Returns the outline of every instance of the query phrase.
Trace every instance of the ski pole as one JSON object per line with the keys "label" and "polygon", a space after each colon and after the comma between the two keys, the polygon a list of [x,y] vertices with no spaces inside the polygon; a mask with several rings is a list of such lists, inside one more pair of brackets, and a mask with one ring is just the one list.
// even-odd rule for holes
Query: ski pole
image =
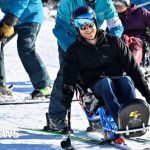
{"label": "ski pole", "polygon": [[5,69],[4,58],[4,48],[5,42],[5,38],[2,37],[4,36],[0,35],[0,65],[1,63],[0,68],[0,78],[3,83],[7,82],[6,81]]}
{"label": "ski pole", "polygon": [[150,0],[149,2],[147,2],[137,5],[138,8],[141,7],[145,6],[150,4]]}
{"label": "ski pole", "polygon": [[71,135],[71,107],[70,107],[67,112],[68,122],[68,130],[67,137],[66,141],[62,141],[61,143],[61,147],[66,150],[75,150],[71,144],[70,133]]}

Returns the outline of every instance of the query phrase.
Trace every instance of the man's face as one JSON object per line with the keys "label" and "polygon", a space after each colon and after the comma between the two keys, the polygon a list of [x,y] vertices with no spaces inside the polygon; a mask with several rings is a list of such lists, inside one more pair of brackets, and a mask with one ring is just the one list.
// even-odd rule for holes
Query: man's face
{"label": "man's face", "polygon": [[97,30],[95,23],[91,24],[87,24],[85,25],[81,28],[79,28],[79,33],[80,31],[81,36],[88,40],[91,40],[95,38]]}

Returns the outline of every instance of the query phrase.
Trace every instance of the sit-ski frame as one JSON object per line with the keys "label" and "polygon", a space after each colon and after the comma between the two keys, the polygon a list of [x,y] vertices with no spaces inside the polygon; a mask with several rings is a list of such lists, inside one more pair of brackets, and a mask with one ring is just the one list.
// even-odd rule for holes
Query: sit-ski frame
{"label": "sit-ski frame", "polygon": [[107,127],[104,126],[104,122],[103,121],[102,116],[101,116],[104,110],[103,108],[98,108],[95,114],[94,114],[90,117],[87,116],[89,121],[93,122],[99,120],[102,125],[102,127],[103,131],[110,132],[112,132],[116,134],[126,134],[126,136],[130,136],[128,135],[132,132],[133,134],[133,132],[142,131],[144,134],[145,132],[150,130],[150,125],[145,126],[145,123],[142,123],[142,127],[134,129],[129,129],[128,125],[127,125],[125,130],[121,130],[115,129],[117,130],[112,129],[112,127],[109,122],[110,120],[111,118],[112,120],[111,116],[107,117],[107,119],[105,120],[107,124]]}

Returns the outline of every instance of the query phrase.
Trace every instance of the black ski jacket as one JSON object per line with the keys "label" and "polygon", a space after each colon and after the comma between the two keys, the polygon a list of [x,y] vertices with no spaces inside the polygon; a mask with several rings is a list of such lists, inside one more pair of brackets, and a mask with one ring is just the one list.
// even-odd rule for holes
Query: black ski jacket
{"label": "black ski jacket", "polygon": [[77,77],[79,73],[82,79],[84,88],[90,88],[99,80],[104,76],[112,77],[117,76],[122,76],[124,72],[129,76],[132,78],[136,87],[141,93],[145,98],[150,98],[150,93],[147,82],[144,78],[144,76],[135,60],[127,46],[124,43],[120,38],[106,34],[102,31],[98,31],[98,41],[96,46],[92,45],[85,40],[84,38],[78,36],[78,40],[71,45],[67,51],[66,55],[64,61],[65,59],[63,74],[63,78],[64,84],[71,85],[75,85],[77,81]]}

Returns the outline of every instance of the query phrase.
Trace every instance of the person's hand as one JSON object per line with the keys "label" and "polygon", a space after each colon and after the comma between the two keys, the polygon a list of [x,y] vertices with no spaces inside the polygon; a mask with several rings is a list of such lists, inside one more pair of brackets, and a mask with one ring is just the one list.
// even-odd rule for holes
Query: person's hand
{"label": "person's hand", "polygon": [[0,28],[0,34],[5,38],[7,38],[13,35],[14,33],[14,26],[18,23],[19,19],[18,17],[11,13],[6,13],[3,18],[2,21],[2,26]]}
{"label": "person's hand", "polygon": [[63,90],[63,98],[61,102],[63,106],[67,109],[69,109],[71,106],[72,99],[74,94],[74,89],[72,85],[64,85]]}
{"label": "person's hand", "polygon": [[10,26],[5,23],[4,22],[0,30],[2,36],[6,38],[7,38],[13,35],[14,33],[14,27],[12,26]]}

